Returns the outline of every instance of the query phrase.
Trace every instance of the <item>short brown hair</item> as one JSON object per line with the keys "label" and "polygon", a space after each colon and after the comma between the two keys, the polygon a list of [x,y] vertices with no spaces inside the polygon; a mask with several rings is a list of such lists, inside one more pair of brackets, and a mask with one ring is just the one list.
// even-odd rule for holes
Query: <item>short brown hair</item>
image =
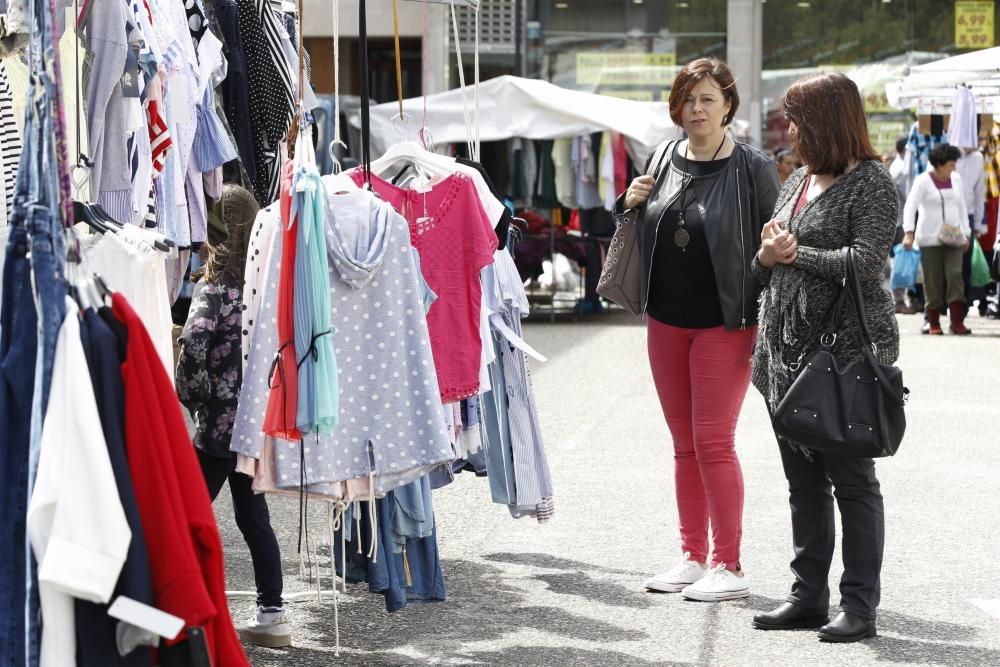
{"label": "short brown hair", "polygon": [[738,109],[740,101],[734,77],[727,64],[716,58],[700,58],[687,63],[676,76],[670,94],[669,100],[670,116],[675,125],[683,127],[682,111],[686,100],[695,86],[707,77],[711,77],[721,88],[725,99],[730,102],[730,109],[723,122],[723,126],[728,126],[732,121]]}
{"label": "short brown hair", "polygon": [[848,77],[840,73],[816,73],[800,79],[789,88],[784,97],[783,108],[787,119],[795,123],[797,131],[796,150],[811,174],[823,174],[837,176],[844,174],[852,160],[862,161],[879,157],[870,141],[863,104],[857,85]]}

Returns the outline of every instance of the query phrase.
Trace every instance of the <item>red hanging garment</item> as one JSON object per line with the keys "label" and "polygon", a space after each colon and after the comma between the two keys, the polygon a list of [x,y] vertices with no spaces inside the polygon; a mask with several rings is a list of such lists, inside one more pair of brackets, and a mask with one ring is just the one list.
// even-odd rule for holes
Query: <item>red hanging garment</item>
{"label": "red hanging garment", "polygon": [[290,441],[300,440],[302,436],[297,427],[298,373],[294,334],[294,290],[297,230],[296,221],[291,219],[291,190],[293,174],[293,163],[289,159],[282,168],[280,187],[280,209],[282,229],[282,254],[281,258],[278,297],[278,326],[279,349],[271,372],[269,397],[262,431],[268,435]]}
{"label": "red hanging garment", "polygon": [[125,440],[128,462],[147,546],[155,604],[158,609],[182,618],[186,627],[203,626],[213,665],[239,667],[249,665],[232,622],[226,598],[222,544],[201,469],[172,383],[142,322],[122,295],[117,293],[112,296],[113,314],[127,329],[126,360],[121,367],[125,393]]}

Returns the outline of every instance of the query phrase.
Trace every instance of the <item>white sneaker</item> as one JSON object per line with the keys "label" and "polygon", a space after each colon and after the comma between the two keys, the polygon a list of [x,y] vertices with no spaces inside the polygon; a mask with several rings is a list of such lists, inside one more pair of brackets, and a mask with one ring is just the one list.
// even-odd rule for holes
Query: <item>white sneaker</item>
{"label": "white sneaker", "polygon": [[238,633],[241,641],[255,645],[270,648],[283,648],[291,646],[291,638],[290,627],[287,622],[283,608],[272,608],[258,607],[254,618],[250,619],[247,625],[239,628]]}
{"label": "white sneaker", "polygon": [[688,599],[709,602],[739,599],[750,596],[748,577],[743,574],[737,575],[727,570],[725,563],[720,563],[705,576],[682,590],[682,596]]}
{"label": "white sneaker", "polygon": [[706,565],[691,560],[689,552],[685,552],[680,562],[667,572],[656,576],[646,582],[645,586],[648,590],[667,593],[680,592],[686,587],[698,581],[707,574]]}

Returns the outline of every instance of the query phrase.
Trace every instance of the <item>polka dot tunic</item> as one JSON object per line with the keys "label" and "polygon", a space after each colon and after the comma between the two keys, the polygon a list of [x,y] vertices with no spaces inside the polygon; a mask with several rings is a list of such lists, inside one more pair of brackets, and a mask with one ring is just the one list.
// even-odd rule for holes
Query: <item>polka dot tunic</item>
{"label": "polka dot tunic", "polygon": [[[308,489],[322,493],[329,484],[374,474],[377,496],[412,481],[454,456],[443,418],[425,314],[421,278],[411,250],[408,223],[387,204],[365,190],[328,197],[327,243],[330,250],[331,321],[338,332],[334,339],[340,387],[339,425],[327,436],[309,435],[304,444],[275,440],[275,481],[279,488],[296,488],[304,481]],[[231,445],[232,451],[258,459],[265,443],[261,428],[268,392],[268,376],[278,345],[276,320],[281,234],[274,234],[268,257],[269,264],[248,352],[246,372]]]}

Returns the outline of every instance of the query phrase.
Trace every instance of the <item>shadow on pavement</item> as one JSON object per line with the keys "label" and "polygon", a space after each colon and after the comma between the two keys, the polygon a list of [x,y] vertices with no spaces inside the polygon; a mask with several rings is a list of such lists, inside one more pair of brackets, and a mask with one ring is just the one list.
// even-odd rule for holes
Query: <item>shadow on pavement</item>
{"label": "shadow on pavement", "polygon": [[[525,593],[504,583],[505,575],[498,567],[464,560],[444,561],[450,600],[444,604],[414,605],[392,615],[386,614],[381,596],[368,593],[365,585],[347,587],[353,602],[340,606],[342,656],[334,659],[334,612],[332,604],[306,603],[295,606],[291,618],[295,643],[300,647],[283,651],[252,648],[248,651],[254,667],[293,664],[297,666],[360,665],[458,664],[521,665],[653,665],[624,654],[586,651],[573,646],[580,641],[607,643],[645,640],[646,633],[550,607],[524,606]],[[622,595],[585,576],[569,575],[573,580],[558,577],[548,584],[562,592],[577,594],[599,590],[599,596]],[[522,646],[492,650],[482,642],[496,642],[524,631],[542,633],[563,646]]]}
{"label": "shadow on pavement", "polygon": [[[879,610],[878,615],[879,629],[902,635],[910,636],[920,639],[947,641],[970,641],[979,633],[977,629],[963,625],[941,621],[932,621],[896,612]],[[995,660],[985,664],[1000,664],[1000,660]]]}
{"label": "shadow on pavement", "polygon": [[652,606],[649,594],[644,591],[639,591],[611,582],[594,579],[582,571],[577,573],[536,575],[532,578],[545,582],[551,591],[558,594],[575,595],[591,601],[597,602],[614,607],[627,607],[641,609],[646,609]]}
{"label": "shadow on pavement", "polygon": [[485,560],[512,564],[567,571],[585,571],[634,576],[642,576],[644,573],[638,571],[609,568],[543,553],[517,553],[499,552],[482,556]]}
{"label": "shadow on pavement", "polygon": [[920,641],[881,636],[864,644],[877,656],[877,662],[908,664],[929,664],[975,666],[1000,664],[1000,651],[984,648],[929,641]]}
{"label": "shadow on pavement", "polygon": [[632,656],[611,651],[595,652],[572,648],[526,647],[505,650],[499,653],[474,653],[475,665],[516,665],[538,667],[566,667],[570,665],[574,667],[624,667],[654,665],[665,667],[686,665],[689,663],[667,662],[659,661],[653,662],[640,659]]}

